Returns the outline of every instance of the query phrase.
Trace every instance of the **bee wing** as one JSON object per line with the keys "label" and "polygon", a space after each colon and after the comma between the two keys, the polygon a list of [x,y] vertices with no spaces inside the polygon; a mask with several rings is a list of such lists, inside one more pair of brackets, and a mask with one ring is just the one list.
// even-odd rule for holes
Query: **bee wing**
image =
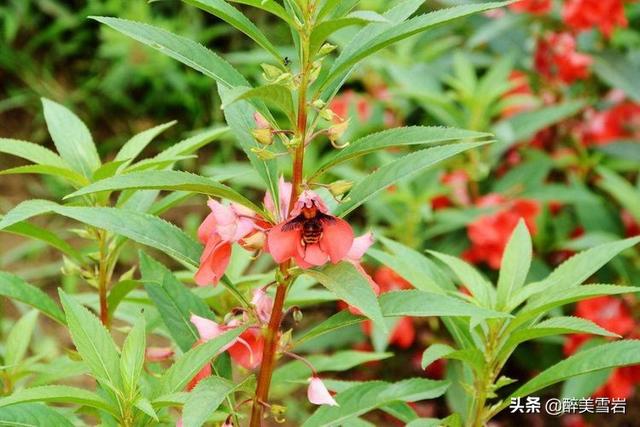
{"label": "bee wing", "polygon": [[302,228],[305,219],[303,215],[299,215],[286,223],[282,226],[282,231],[286,232],[291,231]]}
{"label": "bee wing", "polygon": [[316,218],[324,224],[332,224],[336,222],[336,217],[318,212],[316,216]]}

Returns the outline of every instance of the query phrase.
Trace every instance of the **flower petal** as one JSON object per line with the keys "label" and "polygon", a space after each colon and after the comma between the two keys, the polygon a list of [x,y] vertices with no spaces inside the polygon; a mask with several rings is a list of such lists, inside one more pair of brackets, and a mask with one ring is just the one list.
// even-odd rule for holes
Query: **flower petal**
{"label": "flower petal", "polygon": [[283,222],[270,230],[267,235],[267,246],[269,252],[277,263],[281,263],[295,256],[297,252],[298,246],[301,246],[301,234],[300,230],[283,231],[283,226],[287,223]]}
{"label": "flower petal", "polygon": [[303,247],[302,254],[304,261],[309,264],[315,266],[320,266],[325,264],[328,260],[328,254],[322,250],[320,244],[309,244]]}
{"label": "flower petal", "polygon": [[373,235],[371,231],[370,231],[354,239],[352,245],[347,254],[347,258],[354,261],[359,261],[363,257],[365,253],[374,242]]}
{"label": "flower petal", "polygon": [[229,263],[231,255],[231,244],[227,242],[211,238],[207,244],[201,258],[201,262],[199,268],[194,277],[195,282],[199,286],[205,286],[211,284],[216,285],[224,273]]}
{"label": "flower petal", "polygon": [[199,335],[202,340],[207,341],[215,338],[224,332],[224,328],[214,321],[209,319],[192,314],[190,318],[191,323],[195,326],[198,331]]}
{"label": "flower petal", "polygon": [[307,392],[307,396],[309,401],[314,404],[318,405],[322,405],[339,406],[338,404],[331,395],[320,378],[314,376],[310,379],[310,383]]}
{"label": "flower petal", "polygon": [[325,223],[323,229],[323,235],[320,241],[320,248],[329,255],[331,262],[335,264],[344,259],[351,248],[354,240],[354,234],[350,225],[345,221],[339,218],[334,218],[334,221],[330,223]]}
{"label": "flower petal", "polygon": [[201,243],[206,244],[208,240],[216,231],[216,223],[215,216],[211,212],[205,219],[199,227],[197,235],[198,235],[198,239]]}

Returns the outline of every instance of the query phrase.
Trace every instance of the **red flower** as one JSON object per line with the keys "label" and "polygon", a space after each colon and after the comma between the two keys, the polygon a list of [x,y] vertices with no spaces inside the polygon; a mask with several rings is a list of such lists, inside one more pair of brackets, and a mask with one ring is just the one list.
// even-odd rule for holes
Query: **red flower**
{"label": "red flower", "polygon": [[[536,105],[533,101],[533,92],[530,86],[528,76],[526,73],[518,70],[513,70],[510,74],[509,81],[512,85],[512,89],[505,93],[503,97],[503,103],[506,103],[501,115],[504,119],[522,112],[531,110]],[[525,3],[525,2],[511,4],[510,7]]]}
{"label": "red flower", "polygon": [[452,206],[454,203],[459,205],[466,206],[471,205],[471,200],[468,189],[469,177],[466,171],[462,170],[455,170],[441,176],[440,180],[447,188],[447,195],[439,195],[431,199],[432,209],[437,210]]}
{"label": "red flower", "polygon": [[567,26],[579,31],[591,29],[593,27],[598,27],[606,37],[610,37],[613,31],[617,27],[626,27],[628,23],[624,13],[623,0],[565,0],[562,12],[563,19]]}
{"label": "red flower", "polygon": [[522,0],[515,3],[510,4],[508,7],[513,11],[521,13],[528,13],[536,15],[543,15],[550,12],[552,8],[552,0]]}
{"label": "red flower", "polygon": [[324,265],[328,260],[335,264],[346,258],[355,238],[352,228],[346,221],[328,214],[328,209],[320,197],[314,192],[307,190],[301,194],[294,208],[287,219],[269,230],[267,237],[267,250],[278,264],[293,258],[301,268]]}
{"label": "red flower", "polygon": [[551,33],[539,40],[537,46],[534,56],[534,61],[535,69],[547,79],[554,80],[569,84],[577,80],[587,78],[589,74],[589,69],[593,59],[587,55],[576,52],[576,42],[574,36],[568,33]]}
{"label": "red flower", "polygon": [[575,315],[592,321],[603,328],[619,335],[625,335],[631,332],[636,325],[629,309],[621,299],[610,296],[601,296],[581,301],[576,304]]}
{"label": "red flower", "polygon": [[508,203],[502,196],[495,194],[490,194],[478,200],[478,207],[501,206],[500,210],[493,214],[482,216],[467,226],[467,234],[472,246],[463,253],[463,258],[472,263],[486,262],[492,269],[499,269],[504,250],[514,229],[521,218],[525,220],[526,225],[533,236],[536,232],[535,220],[540,210],[539,203],[533,200],[521,199]]}
{"label": "red flower", "polygon": [[594,392],[593,397],[604,397],[612,399],[617,398],[626,399],[632,396],[636,385],[638,382],[637,378],[634,378],[634,371],[639,369],[640,366],[627,366],[625,367],[615,368],[606,382]]}
{"label": "red flower", "polygon": [[632,102],[623,102],[608,110],[598,112],[591,110],[586,113],[584,124],[579,131],[583,145],[605,145],[616,140],[625,139],[640,139],[640,104],[636,104]]}
{"label": "red flower", "polygon": [[640,225],[635,219],[633,215],[627,210],[623,209],[620,214],[622,222],[624,226],[625,232],[625,237],[631,237],[635,236],[640,235]]}
{"label": "red flower", "polygon": [[334,122],[338,123],[349,118],[349,115],[351,108],[355,108],[359,121],[365,122],[370,118],[372,113],[370,104],[365,97],[351,90],[347,90],[333,98],[333,100],[329,103],[329,107],[336,115]]}

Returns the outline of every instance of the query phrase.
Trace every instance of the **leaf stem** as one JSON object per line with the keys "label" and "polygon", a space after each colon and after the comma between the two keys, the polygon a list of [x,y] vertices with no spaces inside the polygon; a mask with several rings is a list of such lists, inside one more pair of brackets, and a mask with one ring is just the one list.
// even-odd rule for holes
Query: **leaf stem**
{"label": "leaf stem", "polygon": [[110,328],[110,319],[108,310],[107,289],[109,280],[108,275],[109,275],[106,231],[102,230],[98,230],[99,259],[98,284],[100,311],[100,319],[103,325],[108,329]]}

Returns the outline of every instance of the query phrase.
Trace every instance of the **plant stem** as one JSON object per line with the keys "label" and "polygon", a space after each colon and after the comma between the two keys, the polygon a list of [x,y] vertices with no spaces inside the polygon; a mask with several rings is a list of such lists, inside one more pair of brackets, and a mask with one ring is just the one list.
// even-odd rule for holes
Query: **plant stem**
{"label": "plant stem", "polygon": [[481,376],[474,381],[474,388],[478,394],[474,401],[472,408],[473,418],[468,420],[468,424],[474,427],[483,427],[489,419],[489,413],[486,407],[486,402],[489,397],[489,393],[501,369],[501,366],[496,353],[500,336],[500,331],[502,328],[502,322],[498,322],[489,326],[489,332],[486,345],[485,356],[486,367]]}
{"label": "plant stem", "polygon": [[99,259],[98,286],[100,310],[100,319],[103,325],[108,329],[110,328],[110,320],[108,311],[107,292],[107,288],[109,280],[108,276],[109,274],[108,261],[106,232],[103,230],[98,230]]}

